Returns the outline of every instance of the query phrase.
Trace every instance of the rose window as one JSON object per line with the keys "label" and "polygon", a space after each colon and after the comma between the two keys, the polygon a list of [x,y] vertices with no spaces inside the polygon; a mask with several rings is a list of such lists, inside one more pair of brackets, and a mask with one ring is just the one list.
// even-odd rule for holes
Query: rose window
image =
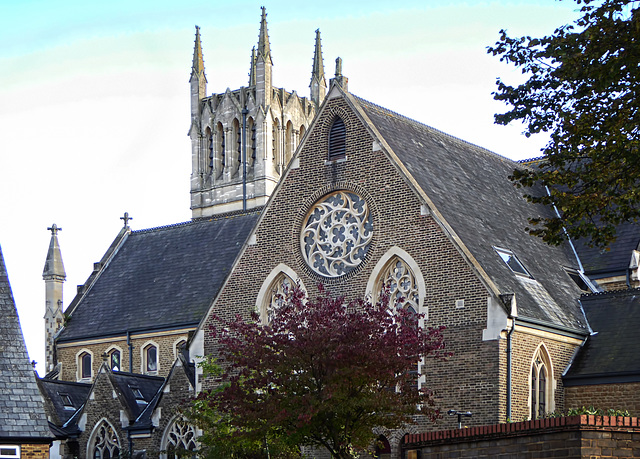
{"label": "rose window", "polygon": [[311,207],[305,221],[301,236],[301,245],[303,257],[310,268],[315,272],[323,276],[334,278],[348,273],[357,267],[364,259],[373,235],[373,227],[371,214],[365,200],[353,192],[345,191],[337,191],[323,198]]}

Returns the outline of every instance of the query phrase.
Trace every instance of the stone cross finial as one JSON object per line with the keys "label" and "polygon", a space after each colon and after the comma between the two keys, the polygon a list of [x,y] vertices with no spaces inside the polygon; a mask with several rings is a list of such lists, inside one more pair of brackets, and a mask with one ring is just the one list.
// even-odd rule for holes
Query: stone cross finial
{"label": "stone cross finial", "polygon": [[120,217],[120,219],[124,221],[124,227],[128,227],[128,221],[133,219],[131,216],[130,218],[128,212],[125,212],[123,217]]}
{"label": "stone cross finial", "polygon": [[335,77],[339,77],[342,76],[342,59],[339,57],[337,57],[335,63],[336,61]]}
{"label": "stone cross finial", "polygon": [[50,230],[52,235],[56,235],[58,231],[60,231],[63,229],[58,227],[57,226],[55,223],[51,225],[53,226],[47,228],[47,230]]}

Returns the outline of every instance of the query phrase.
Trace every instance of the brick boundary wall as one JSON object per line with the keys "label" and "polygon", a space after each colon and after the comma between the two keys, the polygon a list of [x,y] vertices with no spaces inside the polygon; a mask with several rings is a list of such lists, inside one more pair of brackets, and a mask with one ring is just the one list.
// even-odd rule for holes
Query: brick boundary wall
{"label": "brick boundary wall", "polygon": [[405,435],[402,458],[408,457],[407,451],[414,450],[420,451],[419,459],[468,457],[489,458],[525,458],[560,457],[582,459],[640,457],[640,418],[630,417],[580,415],[568,417],[551,418],[513,423],[482,426],[463,429],[448,430]]}

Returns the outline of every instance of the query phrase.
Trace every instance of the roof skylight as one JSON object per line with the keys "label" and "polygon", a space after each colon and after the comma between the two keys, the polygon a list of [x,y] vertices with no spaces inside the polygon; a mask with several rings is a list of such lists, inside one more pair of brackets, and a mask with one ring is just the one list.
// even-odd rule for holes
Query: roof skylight
{"label": "roof skylight", "polygon": [[532,278],[531,274],[528,271],[524,266],[518,259],[512,251],[505,249],[494,247],[494,248],[497,253],[511,270],[513,272],[518,275],[527,277]]}

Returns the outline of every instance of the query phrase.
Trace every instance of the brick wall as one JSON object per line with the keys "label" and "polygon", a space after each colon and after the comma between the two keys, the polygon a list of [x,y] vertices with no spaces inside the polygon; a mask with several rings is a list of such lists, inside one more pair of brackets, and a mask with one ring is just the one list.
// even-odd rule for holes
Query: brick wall
{"label": "brick wall", "polygon": [[602,409],[607,409],[628,410],[632,416],[640,416],[640,383],[635,383],[590,385],[565,387],[565,406],[567,409],[593,406]]}
{"label": "brick wall", "polygon": [[[77,381],[78,370],[76,357],[79,351],[88,350],[93,354],[92,365],[94,377],[103,361],[102,354],[115,347],[119,348],[121,355],[121,371],[129,371],[129,349],[125,336],[121,339],[116,341],[107,340],[87,345],[81,344],[65,347],[57,347],[57,359],[62,365],[60,379],[67,381]],[[141,358],[141,349],[149,342],[154,342],[158,347],[158,356],[159,370],[154,375],[166,377],[175,359],[174,344],[178,341],[188,339],[188,333],[184,331],[179,333],[171,332],[163,334],[150,334],[143,337],[132,337],[133,349],[133,373],[144,374]]]}
{"label": "brick wall", "polygon": [[431,432],[414,435],[406,435],[403,447],[403,457],[409,457],[408,451],[419,450],[421,459],[452,457],[497,458],[535,458],[558,457],[577,459],[617,458],[640,457],[640,420],[635,418],[584,416],[554,418],[508,424],[490,425],[465,429]]}
{"label": "brick wall", "polygon": [[21,457],[27,459],[25,458],[34,459],[48,459],[50,456],[49,452],[50,448],[49,444],[21,444]]}

